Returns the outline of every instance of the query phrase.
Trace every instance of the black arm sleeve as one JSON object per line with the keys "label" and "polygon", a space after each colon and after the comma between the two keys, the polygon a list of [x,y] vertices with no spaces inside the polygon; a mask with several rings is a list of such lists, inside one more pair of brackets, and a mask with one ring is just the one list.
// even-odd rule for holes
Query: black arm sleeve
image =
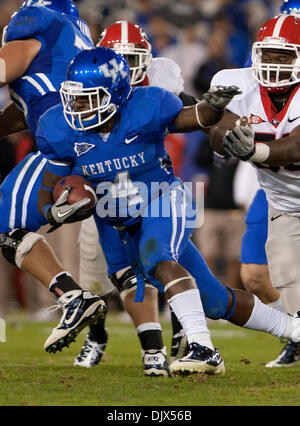
{"label": "black arm sleeve", "polygon": [[182,101],[184,106],[189,106],[197,104],[200,101],[191,95],[184,93],[186,92],[181,92],[178,96],[181,100]]}

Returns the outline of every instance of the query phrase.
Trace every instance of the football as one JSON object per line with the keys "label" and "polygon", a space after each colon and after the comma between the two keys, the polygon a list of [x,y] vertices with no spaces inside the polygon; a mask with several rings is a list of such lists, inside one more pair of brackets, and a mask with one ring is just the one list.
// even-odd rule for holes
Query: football
{"label": "football", "polygon": [[66,176],[60,179],[54,187],[53,197],[55,203],[63,191],[67,186],[71,186],[71,190],[68,197],[68,204],[72,204],[81,200],[85,198],[90,198],[90,203],[86,205],[83,209],[89,209],[95,207],[97,201],[97,197],[95,192],[91,184],[87,180],[80,176],[76,175],[69,175],[71,176]]}
{"label": "football", "polygon": [[245,116],[241,117],[241,118],[237,120],[236,125],[237,127],[242,126],[247,126],[251,128],[252,127],[251,122],[251,120]]}

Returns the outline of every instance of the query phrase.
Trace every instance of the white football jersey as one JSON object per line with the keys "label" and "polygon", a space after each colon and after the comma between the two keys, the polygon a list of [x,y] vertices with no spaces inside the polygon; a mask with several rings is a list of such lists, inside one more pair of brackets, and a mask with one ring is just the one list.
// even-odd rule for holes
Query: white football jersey
{"label": "white football jersey", "polygon": [[149,86],[157,86],[165,89],[169,91],[178,96],[182,92],[184,91],[184,84],[181,70],[177,63],[170,59],[161,57],[162,58],[153,58],[152,62],[150,66],[147,71],[147,75],[149,82]]}
{"label": "white football jersey", "polygon": [[[300,93],[299,86],[295,89],[290,98],[281,112],[277,113],[272,104],[266,88],[261,87],[255,79],[253,75],[252,68],[243,68],[241,69],[223,70],[217,73],[212,79],[211,86],[222,85],[228,86],[235,85],[239,87],[243,93],[234,97],[232,101],[228,104],[227,109],[241,117],[246,116],[251,120],[252,128],[255,133],[255,141],[259,142],[274,141],[288,135],[294,128],[300,125]],[[300,216],[300,162],[285,166],[271,166],[255,163],[253,163],[257,170],[259,184],[265,191],[269,202],[274,208],[296,216]]]}

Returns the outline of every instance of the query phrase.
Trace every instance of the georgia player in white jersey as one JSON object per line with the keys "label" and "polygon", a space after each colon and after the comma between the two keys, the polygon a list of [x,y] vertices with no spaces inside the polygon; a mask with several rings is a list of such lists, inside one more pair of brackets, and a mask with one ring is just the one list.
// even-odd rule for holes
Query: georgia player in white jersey
{"label": "georgia player in white jersey", "polygon": [[287,312],[293,313],[300,308],[300,138],[300,50],[300,18],[292,15],[278,15],[263,25],[253,46],[252,55],[253,68],[222,71],[215,75],[212,81],[212,85],[235,83],[243,93],[227,105],[228,110],[221,123],[210,131],[211,146],[220,153],[228,152],[244,160],[250,160],[257,169],[259,183],[266,193],[269,206],[268,237],[266,250],[272,283],[279,290]]}
{"label": "georgia player in white jersey", "polygon": [[[185,105],[197,103],[196,99],[184,93],[184,84],[180,67],[173,60],[166,58],[152,58],[151,46],[144,31],[137,25],[127,21],[118,21],[104,30],[97,45],[111,48],[124,55],[130,66],[132,86],[146,86],[153,85],[161,87],[179,96]],[[98,240],[98,232],[94,220],[90,218],[82,223],[80,235],[80,282],[84,282],[88,288],[93,288],[99,295],[104,296],[110,293],[115,288],[107,276],[107,264],[101,247]],[[154,352],[159,356],[157,348],[162,341],[160,324],[158,320],[157,290],[148,283],[146,289],[143,305],[134,302],[135,286],[120,292],[126,309],[135,324],[141,343],[147,350],[143,352],[144,364],[146,364],[148,355]],[[179,336],[172,340],[173,351],[171,355],[172,359],[182,356],[187,341],[181,332],[181,326],[172,312],[173,336]],[[90,339],[83,348],[81,353],[75,360],[75,365],[89,366],[96,364],[91,362],[93,349],[97,350],[97,345],[91,344]],[[166,374],[164,368],[155,370],[151,368],[147,374],[147,366],[144,367],[145,374],[159,375]],[[105,336],[100,324],[92,327],[101,335]],[[118,272],[118,276],[125,272],[130,267]],[[98,349],[102,351],[104,345],[98,344]],[[149,350],[152,344],[155,349]]]}

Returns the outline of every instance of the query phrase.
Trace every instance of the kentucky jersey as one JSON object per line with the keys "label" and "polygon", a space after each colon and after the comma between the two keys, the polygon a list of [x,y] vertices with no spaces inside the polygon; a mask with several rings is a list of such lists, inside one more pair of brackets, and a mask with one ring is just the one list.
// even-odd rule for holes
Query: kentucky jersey
{"label": "kentucky jersey", "polygon": [[[296,127],[300,125],[300,117],[299,110],[300,96],[299,85],[296,86],[284,108],[278,113],[273,106],[266,88],[260,86],[258,82],[254,79],[252,68],[244,68],[246,69],[223,70],[216,74],[212,80],[211,85],[235,85],[239,87],[243,93],[237,96],[227,105],[227,109],[240,117],[247,116],[251,121],[255,133],[255,142],[267,142],[274,141],[288,135]],[[257,169],[258,179],[261,187],[265,190],[267,198],[270,203],[274,208],[285,212],[291,215],[300,216],[300,162],[280,167],[253,163]]]}
{"label": "kentucky jersey", "polygon": [[[71,173],[85,177],[93,184],[99,199],[96,211],[98,216],[102,217],[109,223],[113,225],[131,225],[148,205],[149,200],[159,193],[158,183],[172,183],[175,179],[171,162],[164,149],[164,137],[166,129],[174,120],[182,108],[182,103],[180,99],[171,93],[157,87],[134,88],[129,98],[120,109],[113,129],[106,139],[103,135],[91,131],[79,132],[72,130],[65,121],[61,105],[52,108],[41,117],[38,129],[36,134],[38,147],[49,160],[48,169],[56,175],[67,175]],[[105,203],[113,207],[105,211]],[[60,162],[71,163],[64,165]]]}
{"label": "kentucky jersey", "polygon": [[59,91],[61,82],[65,80],[66,70],[71,60],[82,50],[94,47],[87,24],[78,17],[68,15],[38,6],[32,6],[21,8],[12,18],[7,28],[4,42],[9,42],[14,40],[35,39],[41,41],[41,49],[23,76],[10,84],[10,90],[11,98],[24,113],[27,124],[32,133],[35,134],[39,117],[48,109],[60,101]]}
{"label": "kentucky jersey", "polygon": [[[140,87],[133,90],[128,100],[122,105],[111,133],[105,137],[92,131],[78,132],[71,129],[66,122],[60,105],[53,107],[41,117],[36,134],[38,147],[48,159],[47,167],[50,172],[63,176],[71,173],[83,176],[93,184],[99,199],[94,216],[98,229],[102,221],[120,227],[119,231],[127,257],[137,277],[137,288],[135,301],[143,301],[145,277],[162,292],[162,284],[154,278],[155,265],[168,260],[175,260],[187,269],[195,278],[200,290],[206,315],[212,318],[222,318],[227,314],[228,294],[225,288],[212,275],[200,254],[189,239],[193,228],[193,203],[191,197],[182,184],[174,175],[172,166],[164,150],[164,137],[166,129],[170,126],[182,108],[182,101],[171,93],[157,87]],[[106,217],[100,218],[104,208],[99,208],[119,196],[120,202],[112,215],[109,210]],[[161,210],[150,211],[149,215],[144,214],[147,205],[164,207],[164,200],[166,207],[171,207],[165,216]],[[140,215],[127,215],[128,210],[132,207],[145,204]],[[170,184],[169,190],[159,192],[156,184]],[[123,189],[127,196],[122,198]],[[108,189],[104,195],[103,186]],[[187,218],[192,218],[188,223]]]}

